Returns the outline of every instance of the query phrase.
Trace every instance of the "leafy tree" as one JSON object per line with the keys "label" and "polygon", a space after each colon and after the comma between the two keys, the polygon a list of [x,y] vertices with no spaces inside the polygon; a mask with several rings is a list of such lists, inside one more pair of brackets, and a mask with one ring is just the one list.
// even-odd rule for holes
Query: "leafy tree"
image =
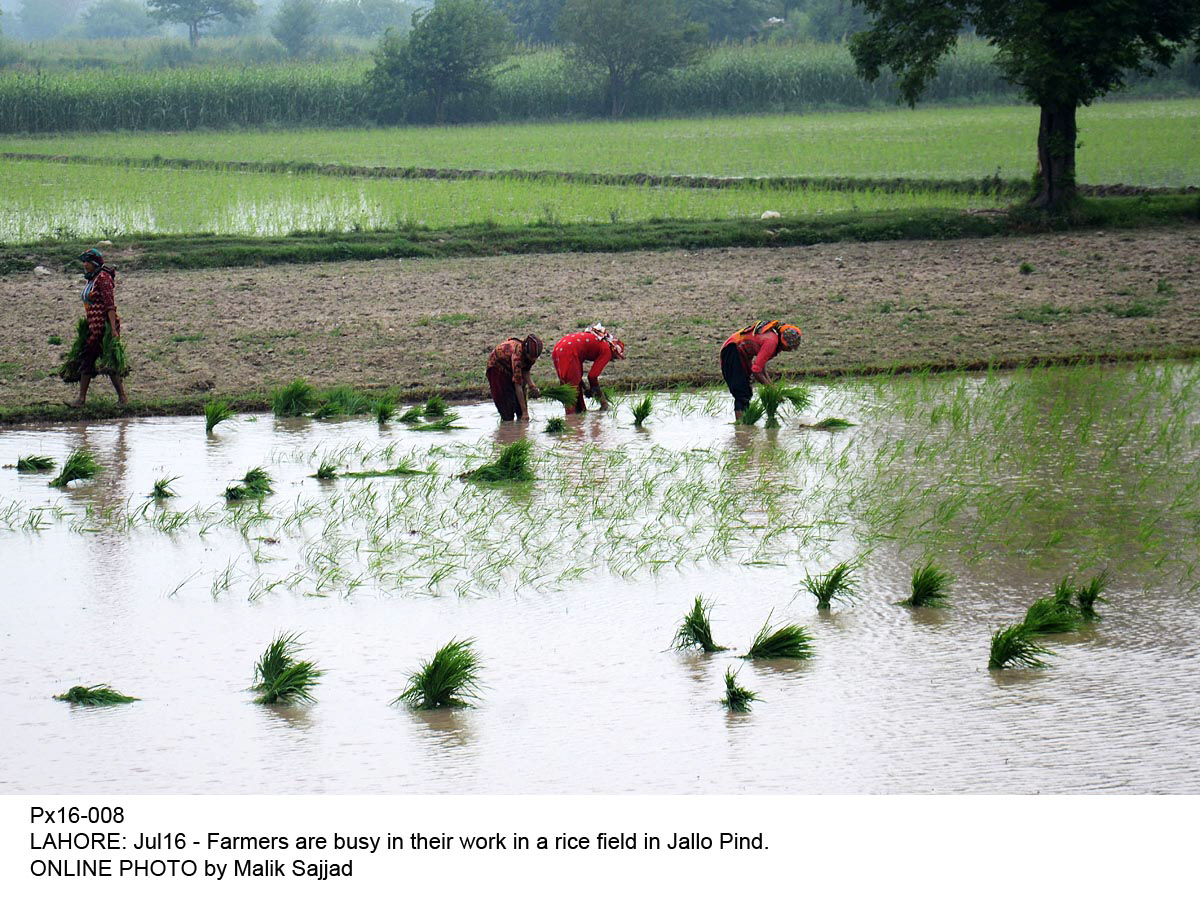
{"label": "leafy tree", "polygon": [[493,0],[493,4],[507,17],[518,40],[534,43],[550,44],[555,40],[555,24],[567,0]]}
{"label": "leafy tree", "polygon": [[799,34],[810,40],[822,42],[843,42],[869,25],[870,18],[866,11],[855,4],[855,0],[795,0],[784,4],[786,17],[789,23],[795,25]]}
{"label": "leafy tree", "polygon": [[710,42],[745,39],[758,33],[775,10],[777,4],[770,0],[687,0],[687,14],[689,19],[706,25]]}
{"label": "leafy tree", "polygon": [[278,9],[271,26],[271,31],[274,36],[287,50],[290,56],[299,57],[310,47],[317,28],[319,15],[319,0],[285,0]]}
{"label": "leafy tree", "polygon": [[1123,86],[1131,73],[1153,73],[1155,65],[1166,66],[1200,34],[1200,0],[854,0],[874,15],[870,28],[851,39],[851,49],[860,73],[869,80],[877,79],[885,65],[895,72],[902,97],[912,106],[935,75],[939,61],[955,44],[960,30],[969,25],[998,50],[997,63],[1007,80],[1021,87],[1026,98],[1041,108],[1037,145],[1038,165],[1032,206],[1055,210],[1068,206],[1075,197],[1076,114],[1078,107]]}
{"label": "leafy tree", "polygon": [[201,31],[212,22],[222,18],[232,22],[236,22],[254,15],[258,8],[252,0],[147,0],[147,6],[154,17],[162,21],[181,23],[187,25],[189,34],[189,42],[193,47],[197,44]]}
{"label": "leafy tree", "polygon": [[326,12],[334,30],[348,33],[365,38],[372,38],[381,35],[391,27],[401,33],[407,32],[410,26],[414,5],[400,0],[341,0],[327,4]]}
{"label": "leafy tree", "polygon": [[700,51],[705,27],[687,21],[680,3],[675,0],[568,0],[559,21],[559,34],[571,45],[573,58],[584,66],[599,69],[606,74],[606,101],[611,116],[616,118],[622,115],[632,94],[647,77],[663,73],[692,61]]}
{"label": "leafy tree", "polygon": [[156,32],[159,27],[149,15],[145,5],[137,0],[96,0],[82,15],[81,20],[87,35],[108,38],[125,38],[145,36]]}
{"label": "leafy tree", "polygon": [[447,103],[450,99],[487,88],[491,82],[492,70],[507,57],[510,32],[504,16],[486,0],[438,0],[433,7],[413,14],[411,33],[402,40],[389,33],[375,55],[375,65],[367,77],[375,96],[377,110],[397,109],[396,99],[385,97],[404,90],[428,96],[434,107],[435,123],[444,123]]}

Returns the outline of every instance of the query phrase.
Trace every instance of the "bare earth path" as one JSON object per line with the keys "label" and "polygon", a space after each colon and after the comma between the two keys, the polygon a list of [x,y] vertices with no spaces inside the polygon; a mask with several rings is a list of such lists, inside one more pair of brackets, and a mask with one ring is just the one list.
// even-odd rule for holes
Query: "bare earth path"
{"label": "bare earth path", "polygon": [[[774,250],[723,249],[694,252],[542,255],[432,261],[422,260],[169,272],[119,272],[117,298],[134,372],[127,382],[134,400],[253,394],[302,376],[319,386],[438,388],[459,395],[484,394],[483,364],[493,343],[535,330],[550,344],[563,334],[599,319],[617,330],[629,346],[629,359],[605,372],[616,384],[718,381],[717,349],[733,328],[760,317],[782,317],[800,324],[806,335],[803,350],[775,362],[800,371],[1102,354],[1190,352],[1200,351],[1200,225],[1163,230],[1065,234],[986,240],[844,244]],[[0,326],[0,407],[60,403],[72,393],[54,374],[63,349],[48,342],[56,334],[69,344],[81,308],[75,275],[0,277],[8,311]],[[553,378],[548,356],[533,374],[542,383]],[[100,381],[94,395],[110,399],[111,386]]]}

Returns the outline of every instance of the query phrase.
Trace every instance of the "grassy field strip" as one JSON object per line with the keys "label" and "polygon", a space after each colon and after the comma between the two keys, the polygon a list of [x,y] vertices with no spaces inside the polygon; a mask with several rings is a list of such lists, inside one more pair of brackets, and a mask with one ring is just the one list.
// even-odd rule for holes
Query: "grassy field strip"
{"label": "grassy field strip", "polygon": [[[776,115],[628,121],[359,130],[290,130],[175,133],[108,133],[0,138],[0,152],[132,158],[164,157],[257,162],[295,161],[369,167],[472,168],[667,175],[768,176],[976,179],[996,174],[1006,179],[1023,179],[1033,172],[1037,111],[1028,105],[964,108],[926,108],[811,115]],[[1200,185],[1200,98],[1162,101],[1099,103],[1079,111],[1082,145],[1078,154],[1078,179],[1083,183],[1179,186]]]}
{"label": "grassy field strip", "polygon": [[670,187],[600,186],[553,181],[493,180],[457,181],[380,181],[354,178],[260,173],[240,174],[236,183],[223,172],[8,161],[0,174],[0,241],[12,244],[57,237],[198,233],[276,237],[299,231],[367,231],[413,225],[444,227],[470,224],[525,225],[588,222],[609,224],[665,219],[752,219],[768,208],[792,217],[844,212],[985,207],[996,204],[994,195],[945,192],[825,191],[746,188],[711,190]]}

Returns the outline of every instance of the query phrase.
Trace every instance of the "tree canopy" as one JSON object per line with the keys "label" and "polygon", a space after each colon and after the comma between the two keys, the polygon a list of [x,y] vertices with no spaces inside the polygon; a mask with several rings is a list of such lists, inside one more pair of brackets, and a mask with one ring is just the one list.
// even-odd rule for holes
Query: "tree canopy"
{"label": "tree canopy", "polygon": [[606,100],[610,115],[615,118],[622,115],[631,95],[645,78],[691,62],[700,51],[705,33],[704,26],[686,20],[684,7],[676,0],[568,0],[558,23],[559,33],[571,46],[572,56],[583,65],[600,69],[606,76]]}
{"label": "tree canopy", "polygon": [[216,20],[222,18],[234,22],[253,16],[257,11],[257,5],[251,0],[147,0],[147,6],[153,16],[162,21],[181,23],[188,26],[190,45],[195,46],[204,27]]}
{"label": "tree canopy", "polygon": [[1200,38],[1200,0],[855,0],[874,17],[868,29],[851,38],[851,49],[863,77],[877,80],[885,66],[894,70],[902,98],[913,105],[937,72],[939,61],[952,49],[961,31],[968,26],[998,49],[997,64],[1007,79],[1042,110],[1038,141],[1038,179],[1033,205],[1054,209],[1072,201],[1075,187],[1076,109],[1124,85],[1130,73],[1149,73],[1157,66],[1167,66],[1190,42]]}

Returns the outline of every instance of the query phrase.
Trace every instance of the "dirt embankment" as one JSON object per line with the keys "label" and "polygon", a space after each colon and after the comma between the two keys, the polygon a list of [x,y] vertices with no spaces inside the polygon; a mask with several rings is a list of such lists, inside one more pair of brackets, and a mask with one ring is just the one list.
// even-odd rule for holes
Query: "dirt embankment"
{"label": "dirt embankment", "polygon": [[[492,345],[508,336],[537,332],[548,342],[598,319],[617,330],[629,345],[629,358],[605,371],[613,384],[719,380],[717,350],[732,329],[760,317],[782,317],[800,324],[806,336],[802,351],[776,359],[784,369],[830,371],[928,363],[940,364],[1200,350],[1200,225],[1162,230],[1074,233],[1003,239],[852,244],[766,250],[732,249],[659,253],[534,255],[443,261],[400,261],[119,274],[117,300],[133,370],[127,385],[134,400],[253,394],[302,376],[319,385],[444,389],[455,394],[485,393],[483,366]],[[61,403],[73,393],[54,373],[63,348],[49,343],[53,335],[69,342],[79,313],[81,278],[31,275],[0,278],[10,315],[0,323],[0,407]],[[553,377],[548,356],[533,374],[542,383]],[[103,380],[93,387],[98,401],[113,395]]]}

